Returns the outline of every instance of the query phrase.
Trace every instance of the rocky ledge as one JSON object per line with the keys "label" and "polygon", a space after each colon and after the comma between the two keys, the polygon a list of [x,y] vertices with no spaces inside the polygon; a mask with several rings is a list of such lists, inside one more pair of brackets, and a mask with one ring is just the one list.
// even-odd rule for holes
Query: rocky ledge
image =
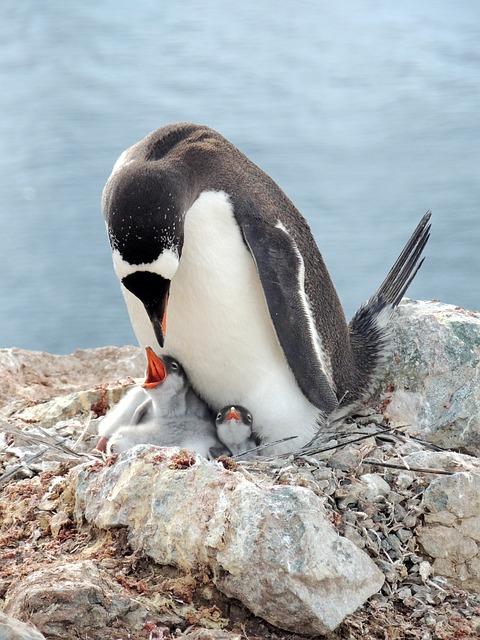
{"label": "rocky ledge", "polygon": [[80,351],[70,356],[55,356],[12,349],[0,351],[0,611],[0,639],[97,639],[224,638],[295,638],[297,634],[333,638],[417,638],[421,640],[480,637],[480,520],[479,399],[480,315],[440,303],[404,301],[392,326],[394,347],[376,397],[345,423],[325,429],[309,452],[243,462],[226,459],[211,463],[186,451],[141,445],[115,458],[98,458],[91,454],[99,419],[144,370],[141,350],[131,347]]}

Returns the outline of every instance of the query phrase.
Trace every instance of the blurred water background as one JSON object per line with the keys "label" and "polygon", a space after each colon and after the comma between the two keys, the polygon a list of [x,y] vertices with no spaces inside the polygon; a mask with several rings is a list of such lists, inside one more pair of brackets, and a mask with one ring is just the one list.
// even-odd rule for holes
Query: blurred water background
{"label": "blurred water background", "polygon": [[82,347],[134,342],[115,276],[99,206],[102,187],[119,152],[152,130],[169,122],[186,120],[208,124],[221,132],[276,180],[310,222],[348,316],[375,290],[423,212],[432,208],[434,230],[424,266],[410,292],[412,297],[435,298],[476,309],[480,307],[480,9],[478,0],[424,2],[367,0],[346,1],[204,0],[163,1],[159,0],[66,2],[59,0],[2,0],[0,10],[0,346],[17,346],[63,353]]}

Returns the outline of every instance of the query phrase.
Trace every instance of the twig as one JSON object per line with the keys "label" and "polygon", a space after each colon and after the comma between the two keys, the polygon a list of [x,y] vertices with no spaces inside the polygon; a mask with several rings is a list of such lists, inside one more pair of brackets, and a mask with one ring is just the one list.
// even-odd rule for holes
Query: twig
{"label": "twig", "polygon": [[35,427],[42,435],[24,431],[18,427],[12,425],[8,425],[5,430],[10,431],[11,433],[27,442],[45,445],[50,448],[55,449],[62,453],[80,458],[85,457],[91,459],[95,458],[90,453],[80,452],[75,451],[64,442],[68,439],[61,436],[55,437],[46,432],[42,427],[38,426]]}
{"label": "twig", "polygon": [[373,437],[375,437],[380,434],[385,433],[391,432],[393,428],[385,428],[387,429],[380,430],[376,432],[364,435],[357,438],[353,438],[347,441],[336,444],[322,449],[318,449],[313,451],[309,451],[301,450],[297,452],[299,456],[304,455],[313,455],[325,452],[339,448]]}
{"label": "twig", "polygon": [[5,483],[6,480],[13,476],[22,468],[45,453],[48,449],[48,448],[39,451],[24,459],[21,463],[16,465],[14,468],[0,476],[0,486]]}
{"label": "twig", "polygon": [[398,464],[392,463],[382,462],[369,459],[365,459],[361,462],[364,464],[374,465],[403,470],[421,473],[428,473],[446,475],[453,475],[455,472],[440,469],[430,468],[424,468],[408,466],[407,465],[403,466]]}
{"label": "twig", "polygon": [[73,445],[72,450],[76,450],[78,446],[82,443],[88,430],[90,426],[93,415],[93,411],[90,411],[86,421],[86,423],[82,431],[77,439]]}
{"label": "twig", "polygon": [[280,443],[295,439],[299,436],[290,436],[285,438],[271,442],[262,444],[254,448],[245,451],[241,453],[234,456],[231,456],[233,459],[241,457],[246,454],[249,453],[262,450]]}

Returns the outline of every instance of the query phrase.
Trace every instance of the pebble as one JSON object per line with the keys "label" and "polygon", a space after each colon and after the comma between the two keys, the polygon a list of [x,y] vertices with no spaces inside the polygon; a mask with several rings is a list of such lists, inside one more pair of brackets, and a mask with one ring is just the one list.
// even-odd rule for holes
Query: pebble
{"label": "pebble", "polygon": [[381,414],[368,414],[370,415],[360,417],[356,420],[357,424],[366,425],[374,424],[375,425],[382,425],[385,421],[385,417]]}
{"label": "pebble", "polygon": [[396,478],[396,485],[401,489],[408,489],[412,484],[414,480],[414,474],[410,472],[401,471]]}
{"label": "pebble", "polygon": [[388,484],[380,475],[372,473],[367,473],[360,476],[360,480],[367,486],[363,494],[366,500],[374,500],[381,496],[387,495],[390,491],[390,487]]}

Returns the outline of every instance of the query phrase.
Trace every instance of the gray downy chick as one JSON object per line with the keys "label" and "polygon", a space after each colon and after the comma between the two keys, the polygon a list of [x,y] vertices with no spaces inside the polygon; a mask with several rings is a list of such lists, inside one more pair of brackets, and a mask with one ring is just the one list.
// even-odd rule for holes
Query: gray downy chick
{"label": "gray downy chick", "polygon": [[148,362],[146,379],[142,386],[146,399],[138,405],[132,415],[132,422],[115,430],[107,442],[107,453],[119,453],[138,444],[151,444],[168,447],[175,446],[187,448],[208,458],[210,448],[220,445],[212,416],[206,404],[196,395],[180,363],[170,356],[157,356],[152,349],[147,348],[147,358]]}
{"label": "gray downy chick", "polygon": [[[229,451],[231,455],[238,456],[254,448],[259,444],[253,433],[253,419],[251,414],[245,407],[238,405],[228,405],[219,411],[216,417],[215,422],[218,438]],[[218,454],[218,450],[211,450],[211,455]]]}

